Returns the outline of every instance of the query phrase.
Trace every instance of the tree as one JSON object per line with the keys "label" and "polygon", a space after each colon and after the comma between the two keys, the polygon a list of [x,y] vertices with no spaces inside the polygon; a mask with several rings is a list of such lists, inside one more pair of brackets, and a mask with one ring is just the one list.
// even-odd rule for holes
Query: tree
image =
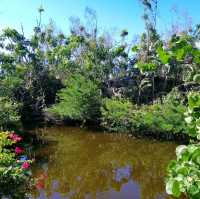
{"label": "tree", "polygon": [[[136,53],[136,64],[135,66],[143,73],[148,77],[144,77],[146,78],[150,78],[151,79],[152,91],[152,101],[154,100],[155,96],[155,79],[154,81],[155,75],[157,69],[158,71],[159,63],[156,56],[156,47],[160,40],[160,38],[156,30],[157,14],[158,0],[140,0],[143,6],[144,10],[143,19],[145,23],[145,33],[143,33],[140,39],[140,43],[132,48],[132,51]],[[140,89],[138,89],[138,92],[140,92]]]}
{"label": "tree", "polygon": [[100,114],[101,95],[100,90],[96,84],[82,75],[78,74],[75,74],[66,80],[65,85],[66,83],[66,88],[61,89],[59,93],[58,94],[58,103],[53,106],[49,109],[50,112],[59,116],[62,118],[66,118],[75,120],[79,120],[84,122],[88,120],[92,121],[96,121],[99,118]]}

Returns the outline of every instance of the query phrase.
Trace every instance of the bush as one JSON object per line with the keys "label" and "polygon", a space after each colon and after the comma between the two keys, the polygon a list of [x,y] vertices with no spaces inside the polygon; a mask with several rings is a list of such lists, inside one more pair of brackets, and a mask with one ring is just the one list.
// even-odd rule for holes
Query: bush
{"label": "bush", "polygon": [[140,118],[138,126],[141,131],[147,131],[155,133],[164,133],[173,134],[182,133],[186,133],[186,124],[184,120],[184,112],[186,111],[186,107],[180,104],[175,104],[168,102],[167,102],[163,104],[158,103],[158,104],[149,105],[145,105],[141,107],[141,109],[137,112],[139,112]]}
{"label": "bush", "polygon": [[6,97],[0,97],[0,127],[4,127],[11,123],[19,121],[20,117],[19,119],[18,110],[19,106],[18,104],[13,102],[9,99]]}
{"label": "bush", "polygon": [[66,82],[66,88],[62,89],[61,90],[58,94],[58,98],[59,102],[49,109],[48,110],[52,113],[61,117],[62,118],[70,118],[70,119],[83,121],[88,120],[95,120],[99,118],[100,114],[100,106],[101,102],[100,91],[97,85],[92,81],[79,74],[76,74],[68,79]]}
{"label": "bush", "polygon": [[[166,185],[166,189],[167,193],[176,197],[180,197],[181,194],[183,194],[190,199],[200,199],[200,146],[198,142],[198,144],[194,144],[187,146],[179,146],[176,150],[177,160],[171,161],[168,167],[168,175]],[[188,127],[188,133],[191,137],[193,142],[200,140],[200,94],[196,92],[191,92],[188,96],[188,111],[185,119],[187,123]]]}
{"label": "bush", "polygon": [[133,116],[133,111],[134,109],[132,103],[126,100],[120,99],[122,100],[118,99],[112,98],[114,99],[104,99],[103,102],[101,109],[102,119],[101,125],[106,129],[113,132],[130,132],[132,127],[131,119]]}
{"label": "bush", "polygon": [[200,94],[196,92],[190,92],[188,96],[188,110],[185,115],[186,115],[185,121],[187,122],[188,128],[188,133],[191,137],[191,138],[200,140]]}
{"label": "bush", "polygon": [[180,197],[182,193],[183,194],[191,199],[199,199],[200,197],[200,146],[198,145],[191,145],[187,146],[181,146],[177,147],[176,151],[177,159],[170,162],[168,166],[168,175],[167,179],[166,188],[167,193],[174,196],[175,197]]}
{"label": "bush", "polygon": [[119,132],[127,132],[132,133],[136,132],[142,135],[143,134],[150,133],[154,134],[163,133],[169,134],[184,133],[186,132],[186,124],[184,120],[184,114],[186,107],[180,104],[176,104],[168,102],[162,104],[144,105],[140,107],[135,106],[130,102],[126,100],[112,99],[106,99],[103,101],[103,105],[101,109],[102,117],[102,123],[101,123],[103,127],[110,131]]}
{"label": "bush", "polygon": [[27,160],[26,156],[22,156],[23,150],[23,149],[17,146],[17,143],[21,141],[22,138],[17,135],[14,133],[4,132],[0,132],[0,188],[1,186],[0,193],[0,199],[4,196],[15,199],[19,198],[23,198],[27,189],[27,185],[29,181],[30,173],[29,168],[31,161]]}

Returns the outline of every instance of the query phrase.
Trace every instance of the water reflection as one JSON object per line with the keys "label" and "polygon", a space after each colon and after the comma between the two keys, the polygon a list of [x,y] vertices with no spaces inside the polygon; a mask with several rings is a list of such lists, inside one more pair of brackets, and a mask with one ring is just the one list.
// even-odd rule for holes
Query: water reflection
{"label": "water reflection", "polygon": [[36,185],[36,189],[32,194],[32,199],[168,199],[165,193],[164,182],[164,178],[167,162],[174,157],[175,144],[158,142],[146,140],[132,139],[125,136],[118,136],[111,134],[106,134],[90,132],[75,128],[50,128],[42,130],[41,134],[43,138],[48,140],[51,144],[42,147],[35,153],[38,161],[34,169],[34,175],[37,181]]}

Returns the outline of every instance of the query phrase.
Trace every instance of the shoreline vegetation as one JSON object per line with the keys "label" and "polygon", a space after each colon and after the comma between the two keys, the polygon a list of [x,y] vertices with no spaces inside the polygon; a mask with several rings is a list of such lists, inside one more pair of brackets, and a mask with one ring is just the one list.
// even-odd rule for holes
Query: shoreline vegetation
{"label": "shoreline vegetation", "polygon": [[[172,34],[164,37],[159,34],[156,25],[158,10],[158,0],[141,0],[140,2],[144,9],[143,17],[145,26],[145,30],[134,44],[130,43],[127,38],[129,31],[123,29],[117,42],[109,32],[101,32],[97,22],[96,11],[86,7],[86,14],[84,20],[77,18],[71,21],[70,32],[68,36],[57,30],[55,24],[51,21],[46,25],[42,23],[42,17],[45,10],[40,6],[39,11],[39,19],[31,36],[27,38],[24,33],[8,27],[2,30],[0,37],[0,124],[1,129],[0,136],[0,183],[9,183],[13,179],[17,181],[14,185],[13,190],[25,185],[31,174],[30,170],[31,162],[28,158],[24,149],[30,143],[25,141],[21,143],[22,139],[27,140],[31,139],[29,134],[24,132],[20,133],[20,138],[17,133],[10,133],[14,129],[20,129],[49,124],[78,124],[82,126],[92,125],[104,131],[130,134],[137,137],[146,137],[161,140],[170,140],[190,144],[176,148],[177,159],[171,162],[167,171],[166,188],[167,193],[178,198],[182,195],[186,196],[190,199],[200,199],[200,148],[199,144],[200,136],[200,50],[198,46],[200,42],[200,25],[178,30],[172,30]],[[20,197],[8,191],[3,194],[15,199]]]}

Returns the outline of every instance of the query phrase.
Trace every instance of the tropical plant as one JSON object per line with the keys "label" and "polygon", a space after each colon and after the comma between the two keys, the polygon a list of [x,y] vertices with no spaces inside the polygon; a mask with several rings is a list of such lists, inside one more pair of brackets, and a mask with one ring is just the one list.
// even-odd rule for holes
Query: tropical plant
{"label": "tropical plant", "polygon": [[196,80],[195,75],[199,74],[200,55],[200,51],[195,45],[195,40],[191,35],[185,34],[180,35],[173,35],[169,41],[168,41],[164,44],[160,43],[157,48],[157,54],[160,60],[163,65],[163,68],[167,68],[164,70],[167,71],[167,76],[173,78],[174,80],[174,85],[181,82],[187,81],[191,81]]}
{"label": "tropical plant", "polygon": [[0,132],[0,188],[1,186],[0,193],[0,197],[5,197],[14,198],[12,199],[24,198],[27,190],[31,174],[29,169],[31,161],[27,159],[27,158],[24,154],[23,156],[24,150],[20,147],[16,145],[20,142],[21,142],[22,138],[13,132]]}
{"label": "tropical plant", "polygon": [[[168,173],[166,185],[166,189],[167,193],[176,197],[180,197],[182,193],[183,194],[191,199],[196,199],[200,198],[200,146],[198,142],[197,144],[193,144],[186,146],[178,146],[176,150],[177,160],[171,161],[168,167]],[[188,133],[191,138],[199,141],[199,119],[200,97],[200,93],[191,92],[188,96],[188,111],[185,119],[188,125],[189,130]]]}
{"label": "tropical plant", "polygon": [[200,94],[197,92],[190,92],[188,96],[188,111],[184,114],[186,115],[185,120],[187,122],[188,128],[188,133],[191,137],[191,138],[195,139],[200,140]]}
{"label": "tropical plant", "polygon": [[183,194],[191,199],[196,199],[200,198],[200,146],[198,145],[190,145],[186,146],[182,145],[178,147],[177,147],[176,151],[177,159],[170,162],[168,166],[168,173],[166,185],[166,190],[168,194],[173,195],[173,196],[178,198],[179,197]]}
{"label": "tropical plant", "polygon": [[61,90],[58,94],[58,103],[48,109],[50,112],[59,116],[62,118],[68,118],[70,119],[83,121],[90,120],[95,121],[93,120],[98,120],[100,113],[101,95],[100,90],[96,84],[92,81],[79,74],[76,74],[67,79],[65,83],[66,87],[66,88],[61,89]]}

